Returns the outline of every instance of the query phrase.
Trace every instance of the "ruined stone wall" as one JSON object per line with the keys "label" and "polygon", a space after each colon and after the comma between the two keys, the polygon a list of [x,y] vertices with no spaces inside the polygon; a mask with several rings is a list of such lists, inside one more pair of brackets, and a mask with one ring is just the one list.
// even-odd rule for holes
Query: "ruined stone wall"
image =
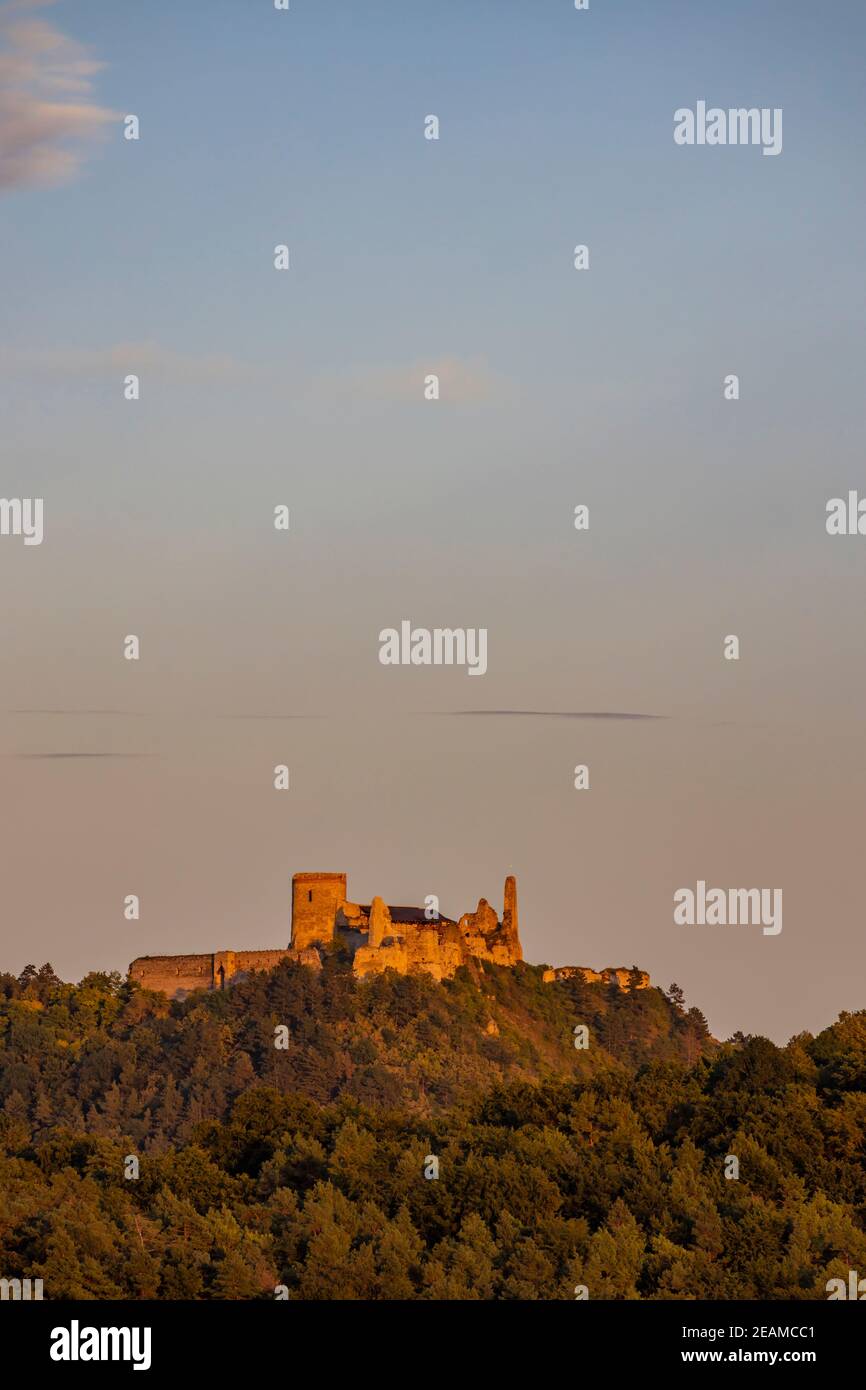
{"label": "ruined stone wall", "polygon": [[462,943],[457,925],[449,922],[432,922],[428,925],[416,927],[407,940],[407,959],[410,972],[419,971],[428,973],[438,980],[452,977],[460,966],[467,963],[467,954]]}
{"label": "ruined stone wall", "polygon": [[459,967],[476,959],[511,967],[523,958],[517,930],[517,904],[515,879],[508,878],[505,887],[505,907],[501,924],[492,906],[482,897],[475,912],[464,915],[457,924],[449,921],[438,921],[392,924],[388,909],[380,898],[373,899],[368,920],[351,904],[342,904],[340,920],[363,923],[368,927],[367,942],[356,950],[353,965],[355,975],[362,976],[390,968],[406,973],[425,972],[439,980],[451,978]]}
{"label": "ruined stone wall", "polygon": [[356,976],[362,977],[372,974],[377,974],[387,969],[393,969],[403,974],[409,973],[407,952],[403,938],[388,937],[380,946],[374,947],[368,945],[359,947],[353,959],[353,970]]}
{"label": "ruined stone wall", "polygon": [[495,912],[485,898],[481,899],[475,912],[466,914],[459,921],[458,928],[466,951],[472,956],[506,966],[512,966],[523,958],[517,928],[516,882],[512,876],[505,883],[505,907],[501,924]]}
{"label": "ruined stone wall", "polygon": [[165,992],[170,998],[182,997],[196,989],[211,989],[213,979],[213,956],[209,954],[180,956],[159,956],[136,958],[129,967],[129,977],[146,989]]}
{"label": "ruined stone wall", "polygon": [[310,949],[299,951],[288,949],[245,951],[221,951],[206,955],[143,957],[133,961],[129,968],[129,977],[146,989],[164,992],[169,998],[182,999],[196,989],[212,990],[225,988],[231,983],[245,979],[252,971],[268,971],[285,959],[316,968],[321,968],[321,960],[317,951]]}
{"label": "ruined stone wall", "polygon": [[257,970],[267,970],[271,969],[285,959],[291,959],[293,954],[289,949],[274,949],[272,950],[238,951],[233,953],[235,966],[235,973],[246,973]]}
{"label": "ruined stone wall", "polygon": [[462,943],[456,924],[432,921],[428,923],[392,925],[378,946],[367,943],[357,948],[353,960],[353,969],[356,976],[362,977],[391,968],[405,974],[419,972],[428,973],[438,980],[452,977],[460,966],[467,963],[470,958]]}
{"label": "ruined stone wall", "polygon": [[231,978],[235,980],[246,977],[252,971],[267,971],[286,960],[320,969],[321,961],[319,953],[311,948],[299,949],[279,949],[236,952],[232,953],[234,961],[234,972]]}

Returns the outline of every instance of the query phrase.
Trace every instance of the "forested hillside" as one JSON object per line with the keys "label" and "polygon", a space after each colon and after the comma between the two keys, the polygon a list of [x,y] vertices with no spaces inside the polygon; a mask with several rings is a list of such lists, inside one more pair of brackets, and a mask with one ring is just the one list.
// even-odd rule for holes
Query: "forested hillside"
{"label": "forested hillside", "polygon": [[[113,976],[91,975],[76,986],[59,982],[49,967],[0,978],[0,1271],[43,1279],[46,1298],[272,1298],[279,1284],[296,1298],[572,1298],[581,1283],[593,1298],[826,1297],[826,1279],[866,1265],[866,1012],[848,1015],[814,1039],[804,1034],[781,1050],[762,1037],[715,1044],[698,1009],[686,1010],[678,989],[627,992],[568,981],[544,986],[540,967],[486,967],[444,983],[390,974],[359,983],[337,952],[320,974],[289,963],[227,991],[172,1004]],[[589,1048],[575,1049],[573,1029],[588,1026]]]}

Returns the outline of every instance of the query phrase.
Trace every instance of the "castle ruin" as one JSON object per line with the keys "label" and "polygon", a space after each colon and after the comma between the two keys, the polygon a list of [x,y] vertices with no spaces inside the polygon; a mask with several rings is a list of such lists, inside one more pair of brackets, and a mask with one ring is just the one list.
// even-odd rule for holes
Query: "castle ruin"
{"label": "castle ruin", "polygon": [[349,949],[355,976],[362,977],[391,968],[403,974],[423,972],[439,980],[452,977],[458,968],[474,959],[510,966],[523,959],[518,933],[516,879],[510,876],[505,880],[503,920],[483,897],[475,911],[463,915],[459,921],[416,907],[389,906],[378,896],[367,906],[348,901],[346,873],[304,872],[292,876],[292,935],[288,949],[229,951],[183,956],[144,956],[130,963],[129,977],[147,989],[161,991],[173,998],[183,998],[196,989],[220,990],[256,971],[269,970],[286,959],[321,969],[321,950],[336,941]]}
{"label": "castle ruin", "polygon": [[[366,906],[348,900],[346,873],[303,872],[293,875],[291,939],[288,948],[250,951],[223,950],[208,954],[139,957],[130,964],[129,977],[144,988],[165,993],[169,998],[182,999],[195,990],[221,990],[257,971],[266,971],[287,960],[321,970],[323,950],[336,941],[348,950],[355,976],[362,978],[391,968],[402,974],[425,973],[440,981],[452,977],[461,966],[480,960],[511,967],[524,959],[519,938],[516,879],[511,875],[505,879],[502,920],[486,899],[481,898],[475,911],[454,920],[425,908],[389,906],[379,896]],[[580,975],[588,982],[617,983],[623,990],[635,985],[628,970],[623,967],[597,972],[585,967],[564,967],[543,973],[545,983]],[[649,986],[649,977],[642,972],[638,989]]]}

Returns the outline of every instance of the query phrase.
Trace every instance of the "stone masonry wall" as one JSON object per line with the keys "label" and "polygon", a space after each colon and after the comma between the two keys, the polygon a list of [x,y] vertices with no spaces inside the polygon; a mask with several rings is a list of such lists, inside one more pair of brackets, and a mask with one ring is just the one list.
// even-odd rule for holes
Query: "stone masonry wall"
{"label": "stone masonry wall", "polygon": [[239,952],[224,951],[201,955],[145,957],[134,959],[129,968],[129,977],[146,989],[165,993],[169,998],[182,999],[197,989],[211,990],[223,988],[248,976],[252,971],[268,971],[285,959],[321,969],[321,960],[317,951],[311,949],[299,951],[290,948]]}

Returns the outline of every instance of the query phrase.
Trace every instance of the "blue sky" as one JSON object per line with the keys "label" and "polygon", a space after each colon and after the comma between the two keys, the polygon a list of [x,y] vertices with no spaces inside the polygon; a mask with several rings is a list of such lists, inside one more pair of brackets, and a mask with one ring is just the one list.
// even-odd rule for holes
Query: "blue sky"
{"label": "blue sky", "polygon": [[[46,542],[37,552],[0,546],[9,709],[68,709],[67,716],[8,716],[2,733],[20,806],[49,808],[37,858],[27,815],[19,816],[8,877],[12,910],[66,973],[119,964],[177,938],[184,949],[280,944],[291,870],[347,869],[360,896],[411,902],[437,889],[450,912],[497,893],[510,863],[520,878],[526,956],[599,966],[627,961],[681,981],[717,1030],[791,1032],[863,1002],[849,995],[860,887],[849,839],[862,810],[862,559],[856,540],[828,545],[824,502],[862,483],[864,8],[858,3],[604,3],[578,14],[567,0],[353,3],[294,0],[287,15],[258,0],[57,3],[14,11],[65,37],[64,62],[95,61],[80,101],[106,114],[68,182],[8,183],[0,197],[3,256],[0,398],[5,424],[4,494],[46,497]],[[773,943],[685,941],[669,925],[673,888],[711,877],[786,886],[785,933]],[[467,693],[455,672],[382,672],[375,635],[403,619],[490,628],[490,674]],[[675,146],[672,113],[697,103],[783,108],[784,152]],[[646,711],[671,721],[637,728],[445,721],[420,733],[417,711],[468,707]],[[254,779],[284,756],[304,769],[303,790],[279,835]],[[160,908],[120,945],[111,905],[136,879]],[[324,713],[329,732],[244,725],[207,725],[224,714]],[[112,767],[21,759],[21,753],[88,750],[149,755]],[[602,772],[589,810],[578,811],[567,772],[595,754]],[[119,634],[142,629],[147,657],[134,674],[115,660]],[[105,839],[100,859],[71,831],[82,803]],[[289,547],[277,550],[267,520],[276,501],[293,507]],[[742,632],[746,657],[734,675],[717,655],[726,632]],[[442,372],[443,401],[424,404],[419,383],[428,369]],[[574,503],[590,504],[593,528],[575,544]],[[105,723],[74,711],[118,708],[143,713]],[[720,383],[727,372],[741,375],[741,401],[725,403]],[[122,400],[125,371],[141,372],[142,401]],[[406,795],[406,768],[427,792],[423,810]],[[122,115],[140,117],[141,141],[122,140]],[[277,242],[291,246],[290,273],[271,267]],[[590,272],[572,269],[575,243],[590,246]],[[812,996],[829,947],[838,966]],[[439,142],[422,138],[427,114],[440,117]],[[167,867],[180,843],[195,871]],[[115,824],[121,794],[130,824]]]}
{"label": "blue sky", "polygon": [[[8,277],[3,337],[14,350],[92,349],[143,341],[180,356],[225,355],[252,375],[207,404],[216,425],[222,410],[282,429],[283,413],[308,399],[310,380],[454,357],[501,377],[534,438],[543,430],[554,449],[602,429],[595,403],[632,415],[637,441],[662,411],[700,435],[719,374],[736,369],[760,431],[790,428],[788,477],[800,482],[803,422],[787,426],[807,376],[816,441],[850,430],[861,328],[854,285],[862,285],[861,63],[864,16],[856,6],[815,5],[599,4],[580,14],[565,4],[303,4],[278,14],[262,4],[162,5],[61,4],[43,12],[106,64],[94,81],[94,99],[114,112],[140,114],[143,139],[125,143],[114,125],[69,187],[7,196],[3,208]],[[701,98],[720,103],[784,107],[783,157],[766,160],[757,149],[677,149],[671,138],[673,109]],[[79,379],[71,400],[56,372],[51,388],[64,410],[91,405]],[[691,456],[685,465],[658,461],[678,491],[703,463]],[[271,247],[286,240],[294,271],[280,283],[271,268]],[[738,457],[733,463],[760,489],[768,460]],[[591,246],[591,274],[573,273],[570,248],[579,240]],[[619,474],[639,488],[643,464],[619,451]],[[422,118],[432,110],[443,124],[439,143],[421,140]],[[159,405],[184,411],[170,391]],[[33,387],[18,377],[15,400]]]}

